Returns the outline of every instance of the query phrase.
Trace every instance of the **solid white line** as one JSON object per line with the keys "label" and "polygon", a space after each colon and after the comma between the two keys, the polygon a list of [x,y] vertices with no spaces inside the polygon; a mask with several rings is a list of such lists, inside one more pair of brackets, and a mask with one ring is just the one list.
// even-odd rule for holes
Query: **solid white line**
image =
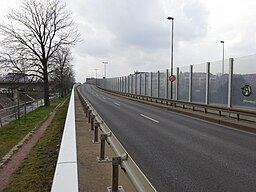
{"label": "solid white line", "polygon": [[120,106],[120,104],[118,103],[114,103],[115,105]]}
{"label": "solid white line", "polygon": [[152,121],[156,123],[158,123],[160,122],[156,120],[143,114],[140,114],[140,116],[141,116]]}

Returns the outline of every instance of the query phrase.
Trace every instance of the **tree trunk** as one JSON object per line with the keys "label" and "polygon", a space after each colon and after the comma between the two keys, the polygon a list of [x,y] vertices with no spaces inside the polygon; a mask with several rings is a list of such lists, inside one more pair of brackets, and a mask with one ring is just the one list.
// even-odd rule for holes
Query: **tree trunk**
{"label": "tree trunk", "polygon": [[63,79],[63,75],[61,75],[61,86],[60,84],[61,90],[61,97],[64,97],[64,86]]}
{"label": "tree trunk", "polygon": [[48,76],[47,67],[44,73],[44,105],[46,106],[50,106],[49,93],[49,85]]}

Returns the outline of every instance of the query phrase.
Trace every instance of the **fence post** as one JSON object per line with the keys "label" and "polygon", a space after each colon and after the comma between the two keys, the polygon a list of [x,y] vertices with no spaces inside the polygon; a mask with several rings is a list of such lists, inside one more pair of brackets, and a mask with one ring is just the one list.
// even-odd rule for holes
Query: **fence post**
{"label": "fence post", "polygon": [[209,92],[210,78],[210,62],[207,62],[206,65],[206,91],[205,100],[205,104],[209,104]]}
{"label": "fence post", "polygon": [[190,65],[190,72],[189,87],[189,102],[192,102],[192,88],[193,74],[193,65]]}
{"label": "fence post", "polygon": [[232,87],[233,83],[233,64],[234,60],[235,59],[231,58],[229,60],[229,75],[228,79],[229,77],[228,82],[228,107],[231,108],[232,106],[232,97],[233,85]]}
{"label": "fence post", "polygon": [[147,77],[146,79],[147,73],[144,73],[144,95],[146,96],[147,95],[146,92],[147,88],[146,90],[147,87],[147,83],[146,85],[147,81]]}
{"label": "fence post", "polygon": [[169,97],[169,71],[170,70],[166,69],[166,91],[165,98],[168,99]]}
{"label": "fence post", "polygon": [[179,67],[177,67],[176,76],[176,100],[179,100]]}
{"label": "fence post", "polygon": [[153,85],[152,86],[153,78],[153,72],[151,72],[150,77],[151,78],[150,81],[150,95],[152,98],[153,94],[153,89],[152,91]]}
{"label": "fence post", "polygon": [[139,75],[140,83],[140,87],[139,85],[140,89],[139,87],[140,93],[141,96],[142,89],[141,85],[142,87],[141,79],[142,81],[141,72]]}
{"label": "fence post", "polygon": [[157,71],[157,96],[159,99],[160,95],[160,71]]}
{"label": "fence post", "polygon": [[134,92],[134,87],[133,89],[134,85],[133,87],[134,83],[134,79],[133,81],[134,78],[132,74],[131,77],[131,94],[135,93]]}

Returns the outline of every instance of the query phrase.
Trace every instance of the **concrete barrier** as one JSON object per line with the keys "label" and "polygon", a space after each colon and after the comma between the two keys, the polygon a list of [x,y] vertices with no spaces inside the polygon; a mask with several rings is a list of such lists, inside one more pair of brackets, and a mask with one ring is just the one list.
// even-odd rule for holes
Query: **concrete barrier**
{"label": "concrete barrier", "polygon": [[66,120],[63,134],[61,143],[60,150],[56,167],[52,186],[51,192],[78,192],[78,185],[77,162],[77,157],[76,140],[75,117],[75,112],[74,91],[75,87],[73,87],[69,104]]}

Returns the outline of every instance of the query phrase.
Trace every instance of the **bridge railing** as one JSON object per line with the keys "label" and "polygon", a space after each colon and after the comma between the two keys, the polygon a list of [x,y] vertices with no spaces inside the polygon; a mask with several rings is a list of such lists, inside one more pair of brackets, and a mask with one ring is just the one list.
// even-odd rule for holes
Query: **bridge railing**
{"label": "bridge railing", "polygon": [[78,192],[78,184],[77,163],[77,159],[76,140],[75,117],[75,110],[74,93],[74,89],[73,87],[70,100],[67,114],[65,123],[64,130],[61,143],[60,150],[58,158],[54,176],[51,192],[64,192],[66,191],[69,192]]}

